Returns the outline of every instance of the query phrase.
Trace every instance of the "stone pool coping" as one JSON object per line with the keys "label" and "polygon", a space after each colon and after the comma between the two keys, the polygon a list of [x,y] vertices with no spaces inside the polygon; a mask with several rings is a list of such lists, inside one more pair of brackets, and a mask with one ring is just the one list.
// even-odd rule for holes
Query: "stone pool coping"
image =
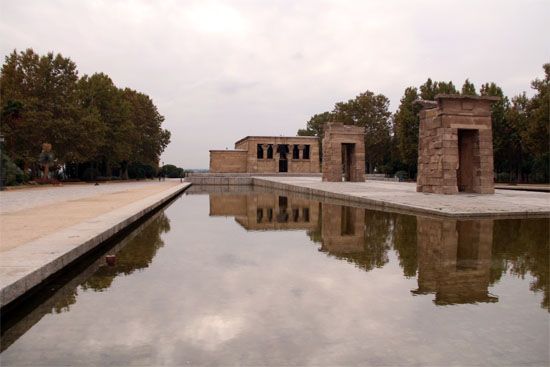
{"label": "stone pool coping", "polygon": [[26,243],[7,251],[2,252],[0,258],[0,307],[4,307],[37,286],[49,277],[63,269],[119,232],[173,198],[189,187],[191,183],[181,183],[127,205]]}
{"label": "stone pool coping", "polygon": [[323,182],[318,177],[253,177],[252,183],[256,186],[289,191],[315,196],[341,200],[345,202],[367,204],[372,207],[384,210],[395,209],[401,212],[411,214],[427,214],[442,217],[471,219],[482,218],[515,218],[550,217],[550,195],[546,193],[536,192],[496,190],[494,194],[469,194],[447,195],[416,192],[416,185],[412,183],[386,182],[381,181],[353,182],[343,182],[339,183]]}
{"label": "stone pool coping", "polygon": [[200,175],[191,175],[187,180],[198,185],[249,185],[304,194],[315,198],[334,199],[340,201],[344,205],[361,205],[376,209],[415,215],[426,215],[445,218],[463,219],[504,218],[526,218],[537,217],[550,218],[550,194],[542,192],[536,192],[504,190],[495,190],[495,194],[480,194],[466,193],[454,195],[450,195],[416,192],[416,183],[395,182],[368,180],[364,182],[322,182],[320,177],[316,176],[264,175],[243,175],[204,174]]}

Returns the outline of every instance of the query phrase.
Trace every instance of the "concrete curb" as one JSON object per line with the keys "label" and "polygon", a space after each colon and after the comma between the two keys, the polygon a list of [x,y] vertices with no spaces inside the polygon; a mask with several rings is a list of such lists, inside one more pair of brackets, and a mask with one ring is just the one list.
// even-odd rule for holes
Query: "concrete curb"
{"label": "concrete curb", "polygon": [[192,184],[183,183],[130,204],[35,240],[0,254],[0,307],[4,307],[47,279],[122,230],[182,192]]}

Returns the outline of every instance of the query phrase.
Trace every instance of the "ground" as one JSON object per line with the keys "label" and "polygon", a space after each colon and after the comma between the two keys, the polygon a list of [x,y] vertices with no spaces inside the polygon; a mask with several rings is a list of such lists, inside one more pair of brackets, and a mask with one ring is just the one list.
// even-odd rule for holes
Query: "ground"
{"label": "ground", "polygon": [[179,180],[169,181],[160,182],[154,181],[130,182],[101,184],[97,186],[93,184],[61,186],[57,187],[37,188],[0,192],[0,232],[0,252],[6,251],[28,242],[124,206],[172,187],[179,184]]}

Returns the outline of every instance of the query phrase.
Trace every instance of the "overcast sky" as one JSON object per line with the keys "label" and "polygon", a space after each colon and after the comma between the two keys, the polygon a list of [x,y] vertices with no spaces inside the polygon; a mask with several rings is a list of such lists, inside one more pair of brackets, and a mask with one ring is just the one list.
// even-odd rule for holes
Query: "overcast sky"
{"label": "overcast sky", "polygon": [[526,91],[530,93],[529,81],[542,75],[542,64],[550,61],[550,1],[413,1],[407,0],[385,1],[137,1],[50,1],[0,0],[0,53],[2,58],[14,49],[32,48],[39,53],[50,51],[59,52],[76,62],[80,75],[101,72],[107,73],[119,87],[129,87],[148,94],[166,118],[165,125],[172,133],[172,141],[163,156],[163,161],[187,168],[207,168],[209,159],[208,149],[232,148],[235,141],[246,135],[294,135],[313,114],[331,110],[335,102],[347,100],[366,90],[384,94],[391,100],[391,109],[395,110],[406,86],[419,86],[429,77],[435,80],[451,80],[459,87],[467,76],[478,87],[482,82],[495,81],[510,96]]}

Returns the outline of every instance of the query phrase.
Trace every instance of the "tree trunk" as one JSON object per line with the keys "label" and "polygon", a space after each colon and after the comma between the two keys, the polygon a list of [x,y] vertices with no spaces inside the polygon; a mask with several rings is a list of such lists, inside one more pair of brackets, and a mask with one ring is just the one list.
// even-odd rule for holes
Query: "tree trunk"
{"label": "tree trunk", "polygon": [[112,176],[112,168],[110,162],[107,161],[106,164],[105,176],[109,178]]}
{"label": "tree trunk", "polygon": [[121,165],[121,171],[120,178],[123,180],[128,180],[128,164],[127,162],[123,162]]}

